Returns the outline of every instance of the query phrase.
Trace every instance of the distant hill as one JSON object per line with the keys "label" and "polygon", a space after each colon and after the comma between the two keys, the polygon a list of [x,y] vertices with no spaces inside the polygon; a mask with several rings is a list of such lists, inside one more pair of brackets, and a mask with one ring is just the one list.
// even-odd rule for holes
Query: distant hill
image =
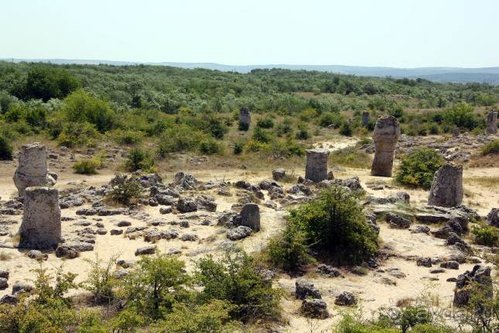
{"label": "distant hill", "polygon": [[213,63],[192,63],[170,62],[151,62],[147,63],[120,61],[94,60],[54,59],[3,59],[7,61],[20,62],[24,61],[29,62],[46,62],[56,64],[103,64],[120,66],[145,64],[146,65],[159,65],[183,68],[202,68],[214,70],[247,73],[254,69],[267,69],[278,68],[294,70],[300,70],[319,71],[362,76],[405,78],[421,78],[436,82],[468,83],[472,82],[487,83],[495,85],[499,85],[499,67],[468,68],[448,67],[431,67],[409,68],[381,67],[353,66],[331,65],[291,65],[281,64],[236,66]]}

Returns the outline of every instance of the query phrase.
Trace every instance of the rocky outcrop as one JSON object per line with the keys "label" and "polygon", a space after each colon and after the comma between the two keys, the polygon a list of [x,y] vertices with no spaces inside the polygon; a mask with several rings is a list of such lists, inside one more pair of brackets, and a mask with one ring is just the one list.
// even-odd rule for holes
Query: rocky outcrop
{"label": "rocky outcrop", "polygon": [[314,182],[320,182],[328,178],[328,161],[329,153],[327,150],[319,149],[310,149],[306,151],[306,167],[305,178]]}
{"label": "rocky outcrop", "polygon": [[492,298],[493,294],[493,285],[491,275],[491,268],[483,265],[475,265],[471,272],[467,271],[457,277],[456,283],[456,287],[454,295],[454,304],[457,306],[463,306],[468,305],[474,293],[478,295],[477,299],[481,299],[486,300]]}
{"label": "rocky outcrop", "polygon": [[61,239],[61,213],[59,205],[59,193],[56,189],[44,187],[29,187],[25,189],[24,198],[24,213],[22,223],[20,229],[20,240],[19,247],[23,248],[43,250],[56,248]]}
{"label": "rocky outcrop", "polygon": [[391,177],[392,173],[393,163],[396,145],[401,132],[398,120],[392,116],[378,118],[374,131],[373,138],[375,146],[375,154],[371,170],[371,175],[376,176]]}
{"label": "rocky outcrop", "polygon": [[327,304],[324,300],[320,299],[305,299],[302,303],[300,311],[305,317],[317,319],[325,319],[329,317],[328,309],[327,308]]}
{"label": "rocky outcrop", "polygon": [[436,172],[431,186],[428,205],[447,207],[456,207],[462,204],[463,197],[463,166],[447,163]]}
{"label": "rocky outcrop", "polygon": [[492,226],[499,228],[499,209],[497,208],[492,208],[490,212],[488,213],[487,218],[487,223]]}

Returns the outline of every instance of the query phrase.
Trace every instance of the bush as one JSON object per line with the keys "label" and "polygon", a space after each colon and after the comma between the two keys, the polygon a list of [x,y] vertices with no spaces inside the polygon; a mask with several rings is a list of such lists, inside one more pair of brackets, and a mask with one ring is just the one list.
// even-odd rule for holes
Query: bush
{"label": "bush", "polygon": [[313,261],[313,259],[309,254],[309,249],[306,243],[306,236],[305,232],[301,230],[294,224],[288,222],[285,228],[281,234],[271,239],[266,250],[266,254],[271,264],[275,267],[291,273],[296,273],[300,271],[303,266]]}
{"label": "bush", "polygon": [[103,133],[113,128],[115,124],[115,115],[108,103],[89,94],[83,90],[79,90],[74,92],[65,99],[62,111],[64,118],[69,122],[82,123],[87,122],[93,124],[99,132]]}
{"label": "bush", "polygon": [[5,136],[0,136],[0,160],[12,160],[13,156],[13,150],[12,146],[9,141]]}
{"label": "bush", "polygon": [[79,87],[79,81],[66,70],[54,67],[50,67],[46,65],[36,64],[28,73],[25,90],[25,96],[19,96],[27,98],[41,99],[45,102],[52,98],[62,98]]}
{"label": "bush", "polygon": [[233,153],[235,155],[240,155],[243,151],[244,145],[245,144],[241,142],[237,142],[234,144]]}
{"label": "bush", "polygon": [[272,128],[274,127],[274,123],[272,119],[270,118],[263,118],[258,120],[256,126],[261,128],[268,129]]}
{"label": "bush", "polygon": [[123,130],[119,129],[112,132],[111,136],[114,140],[117,143],[121,145],[135,145],[141,143],[143,140],[144,135],[143,132],[139,131],[129,130]]}
{"label": "bush", "polygon": [[329,112],[327,113],[323,113],[319,118],[319,125],[322,127],[329,127],[338,128],[344,123],[344,119],[343,118],[339,113],[333,113]]}
{"label": "bush", "polygon": [[399,333],[400,331],[396,328],[391,325],[382,321],[378,322],[369,322],[355,319],[352,315],[348,314],[343,316],[340,322],[336,326],[333,330],[334,333]]}
{"label": "bush", "polygon": [[261,143],[269,143],[272,141],[272,137],[271,133],[268,132],[259,127],[256,127],[253,133],[252,138],[254,140]]}
{"label": "bush", "polygon": [[185,263],[173,257],[161,254],[153,256],[142,256],[135,269],[122,280],[121,287],[123,296],[126,301],[126,307],[139,314],[154,319],[164,319],[173,309],[174,304],[187,299],[189,293],[186,287],[189,281],[189,277],[185,271]]}
{"label": "bush", "polygon": [[203,301],[219,300],[228,302],[233,306],[229,312],[232,319],[242,320],[243,322],[254,321],[261,319],[268,319],[270,320],[278,318],[280,314],[279,302],[280,298],[280,293],[276,290],[272,288],[272,284],[270,280],[264,278],[254,260],[241,250],[233,249],[227,251],[223,259],[216,261],[210,256],[200,260],[197,265],[197,273],[198,279],[203,289],[200,296]]}
{"label": "bush", "polygon": [[146,172],[150,172],[154,171],[154,161],[150,155],[150,153],[141,148],[134,148],[130,150],[130,151],[125,162],[125,166],[126,170],[130,172],[134,172],[140,170]]}
{"label": "bush", "polygon": [[88,123],[79,123],[69,122],[64,124],[61,132],[58,138],[58,141],[61,146],[65,146],[71,148],[75,147],[90,146],[94,145],[95,141],[98,137],[98,133],[93,125]]}
{"label": "bush", "polygon": [[186,125],[180,125],[170,128],[166,129],[162,135],[158,144],[159,148],[158,149],[160,156],[164,157],[171,153],[178,152],[193,151],[197,149],[201,141],[206,138],[206,134],[196,130]]}
{"label": "bush", "polygon": [[220,153],[221,149],[222,149],[220,143],[215,140],[216,139],[211,138],[207,138],[203,140],[202,140],[199,145],[199,149],[200,153],[207,155],[211,155],[215,154]]}
{"label": "bush", "polygon": [[316,199],[304,204],[290,212],[289,221],[305,232],[307,243],[311,248],[328,255],[339,264],[357,264],[373,257],[378,249],[376,232],[368,225],[362,208],[359,204],[355,195],[347,189],[341,186],[334,186],[323,191]]}
{"label": "bush", "polygon": [[475,226],[471,229],[474,236],[474,240],[476,244],[488,246],[492,247],[499,246],[499,229],[493,226],[485,225]]}
{"label": "bush", "polygon": [[466,103],[459,103],[446,110],[443,115],[444,122],[449,126],[454,126],[463,129],[472,130],[479,125],[479,121],[473,111],[473,107]]}
{"label": "bush", "polygon": [[346,122],[345,122],[341,125],[339,133],[344,136],[348,136],[348,137],[352,136],[352,127],[350,123]]}
{"label": "bush", "polygon": [[129,205],[136,202],[141,196],[142,190],[142,186],[137,179],[118,176],[114,179],[118,179],[109,194],[109,199],[114,202],[125,205]]}
{"label": "bush", "polygon": [[296,139],[299,140],[306,140],[310,138],[310,135],[307,128],[305,127],[300,127],[298,130],[297,134],[296,132]]}
{"label": "bush", "polygon": [[481,150],[482,155],[497,154],[499,154],[499,139],[495,139],[484,146]]}
{"label": "bush", "polygon": [[94,158],[90,159],[87,159],[75,162],[73,166],[73,168],[74,172],[78,174],[91,175],[97,174],[97,169],[101,168],[102,166],[102,161],[98,158]]}
{"label": "bush", "polygon": [[232,332],[226,325],[230,317],[229,312],[231,308],[230,304],[222,301],[214,300],[209,303],[201,305],[197,305],[175,304],[171,313],[167,315],[165,320],[161,321],[155,325],[153,332],[158,333],[203,333],[226,332]]}
{"label": "bush", "polygon": [[444,159],[439,153],[432,149],[428,148],[421,148],[410,153],[402,158],[400,166],[395,178],[397,182],[406,185],[416,187],[421,187],[426,190],[430,189],[435,173],[444,163]]}
{"label": "bush", "polygon": [[86,261],[91,265],[91,269],[86,280],[82,286],[91,293],[94,304],[109,304],[113,300],[115,296],[113,288],[116,284],[112,269],[115,263],[116,258],[114,257],[108,260],[107,264],[103,266],[97,255],[94,261],[86,259]]}

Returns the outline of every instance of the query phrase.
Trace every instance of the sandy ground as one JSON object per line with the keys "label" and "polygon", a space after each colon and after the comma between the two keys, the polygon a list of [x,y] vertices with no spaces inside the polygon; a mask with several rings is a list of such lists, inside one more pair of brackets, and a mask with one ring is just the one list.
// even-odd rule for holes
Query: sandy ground
{"label": "sandy ground", "polygon": [[[309,320],[297,314],[301,303],[293,297],[295,279],[282,274],[275,283],[284,289],[285,295],[282,305],[289,325],[282,329],[288,332],[318,332],[330,329],[344,310],[334,306],[334,296],[343,291],[351,291],[359,296],[362,313],[367,316],[382,306],[394,306],[400,299],[427,296],[444,308],[452,303],[454,283],[445,281],[471,268],[472,264],[462,264],[458,271],[448,270],[439,274],[430,274],[430,268],[416,266],[416,262],[405,259],[410,256],[447,257],[453,254],[449,247],[444,246],[444,241],[424,234],[414,234],[407,230],[391,229],[382,221],[380,237],[385,245],[389,246],[402,257],[392,258],[385,262],[379,270],[372,270],[365,276],[358,276],[344,271],[344,278],[326,278],[311,272],[306,277],[314,282],[328,304],[332,317],[326,320]],[[198,242],[184,242],[180,240],[160,240],[156,245],[160,251],[167,252],[173,248],[182,250],[181,259],[186,261],[190,270],[197,260],[209,253],[220,253],[225,240],[225,228],[217,227],[214,215],[202,211],[182,216],[190,221],[191,227],[187,229],[169,226],[164,229],[177,229],[179,233],[194,232],[200,237]],[[63,260],[50,253],[47,261],[42,263],[43,267],[52,270],[62,266],[63,270],[77,273],[79,282],[84,281],[90,266],[85,260],[95,260],[96,256],[105,261],[115,258],[131,260],[137,260],[134,253],[138,247],[149,245],[140,238],[131,240],[122,236],[113,236],[109,234],[97,236],[94,252],[82,252],[80,259]],[[474,168],[464,170],[466,194],[465,202],[483,215],[499,204],[499,189],[474,183],[471,179],[478,177],[499,176],[499,168]],[[255,183],[271,177],[271,169],[259,164],[255,169],[215,168],[191,168],[185,165],[181,170],[191,173],[201,181],[216,180],[234,181],[243,179]],[[280,208],[276,210],[261,206],[262,231],[238,242],[248,252],[257,252],[264,248],[267,240],[278,232],[282,227],[286,211]],[[31,281],[34,277],[33,269],[40,268],[39,264],[16,249],[0,248],[0,254],[7,259],[0,261],[0,269],[10,270],[9,284],[13,285],[15,281]],[[369,176],[369,169],[349,169],[331,166],[337,179],[357,176],[370,195],[383,196],[401,190],[392,186],[392,179]],[[73,174],[67,166],[54,167],[59,174],[57,187],[61,189],[81,184],[86,186],[106,184],[113,176],[113,170],[102,170],[98,176],[82,176]],[[15,162],[3,162],[0,166],[0,197],[4,199],[12,197],[16,190],[11,178],[15,169]],[[132,222],[132,226],[144,226],[148,223],[130,216],[88,217],[92,223],[101,222],[109,232],[117,221],[126,220]],[[218,204],[217,212],[228,210],[237,200],[237,196],[223,197],[210,192]],[[411,196],[411,205],[423,207],[427,199],[427,192],[420,190],[406,190]],[[179,215],[159,215],[159,207],[145,207],[141,210],[152,218],[160,218],[169,221],[179,220]],[[332,150],[355,144],[356,139],[341,139],[323,143],[319,146]],[[68,236],[75,229],[74,222],[82,220],[79,216],[75,221],[63,221],[63,236]],[[9,227],[13,236],[18,230],[21,216],[4,216],[5,219],[16,221]],[[297,176],[303,174],[303,162],[287,170]],[[366,187],[370,183],[382,183],[388,185],[385,189],[375,191]],[[75,217],[76,208],[62,210],[62,217]],[[166,184],[172,180],[173,172],[161,172]],[[0,243],[12,244],[12,236],[0,237]],[[391,268],[397,268],[406,277],[395,277]],[[199,223],[206,218],[211,221],[211,226],[204,226]],[[0,296],[11,292],[9,288],[0,292]]]}

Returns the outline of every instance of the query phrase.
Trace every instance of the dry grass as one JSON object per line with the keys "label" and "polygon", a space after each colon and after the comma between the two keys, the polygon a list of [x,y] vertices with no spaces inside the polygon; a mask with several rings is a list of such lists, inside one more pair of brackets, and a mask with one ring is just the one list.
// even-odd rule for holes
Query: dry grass
{"label": "dry grass", "polygon": [[1,252],[0,253],[0,261],[7,261],[11,259],[12,259],[12,255],[3,251]]}
{"label": "dry grass", "polygon": [[484,176],[482,177],[471,177],[464,179],[467,183],[479,185],[479,186],[489,188],[497,188],[499,185],[499,176],[493,176],[487,177],[489,176]]}

